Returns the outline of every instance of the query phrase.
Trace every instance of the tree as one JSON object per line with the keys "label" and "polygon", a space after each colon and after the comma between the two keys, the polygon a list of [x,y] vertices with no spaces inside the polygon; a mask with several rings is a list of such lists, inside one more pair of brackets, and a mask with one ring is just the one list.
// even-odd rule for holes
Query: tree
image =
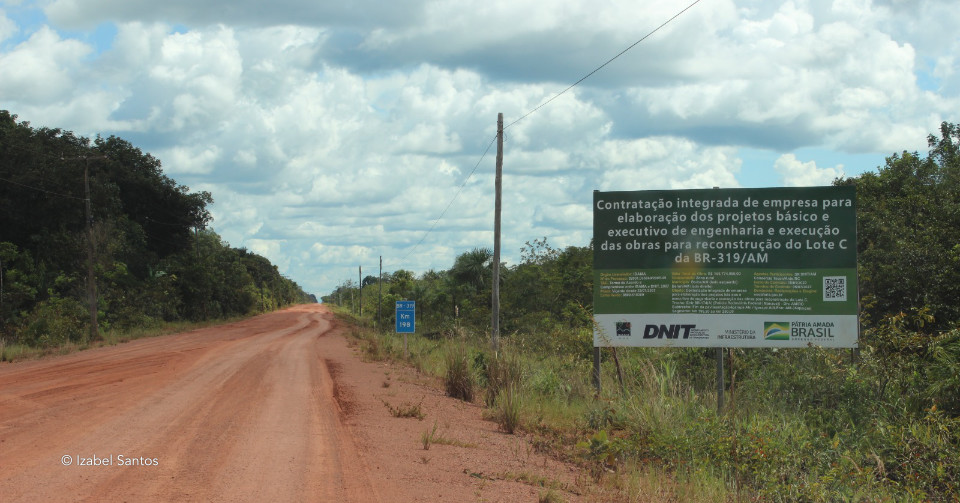
{"label": "tree", "polygon": [[837,181],[838,184],[854,185],[857,189],[858,209],[858,244],[861,297],[865,322],[875,323],[888,316],[923,311],[933,316],[933,323],[923,328],[929,330],[948,328],[960,321],[960,305],[956,302],[960,295],[960,157],[957,152],[960,141],[960,127],[943,122],[940,139],[932,135],[927,139],[931,149],[928,156],[922,157],[914,151],[891,155],[877,172]]}
{"label": "tree", "polygon": [[451,271],[452,276],[461,284],[473,286],[477,294],[481,292],[487,282],[487,278],[491,276],[490,268],[492,257],[492,251],[487,248],[475,248],[472,250],[464,253],[458,256]]}
{"label": "tree", "polygon": [[[84,172],[89,171],[93,242],[96,251],[95,274],[99,287],[99,323],[107,327],[129,328],[151,324],[161,320],[194,319],[245,314],[307,300],[306,294],[291,280],[284,278],[265,258],[231,247],[211,230],[206,229],[212,218],[207,208],[214,200],[209,192],[193,192],[163,174],[160,161],[119,137],[97,138],[94,142],[59,129],[35,128],[0,109],[0,228],[3,292],[0,298],[0,328],[5,336],[31,344],[73,339],[76,323],[85,324],[89,318],[76,317],[75,308],[84,298],[86,235]],[[57,332],[54,336],[44,335],[45,330]]]}
{"label": "tree", "polygon": [[393,273],[390,278],[387,290],[389,294],[397,295],[401,299],[406,299],[410,297],[415,281],[415,277],[411,271],[404,270],[400,269]]}

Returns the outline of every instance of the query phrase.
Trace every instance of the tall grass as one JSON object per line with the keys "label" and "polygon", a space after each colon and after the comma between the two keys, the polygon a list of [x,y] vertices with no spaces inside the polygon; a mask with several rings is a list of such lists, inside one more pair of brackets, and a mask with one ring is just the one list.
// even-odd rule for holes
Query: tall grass
{"label": "tall grass", "polygon": [[[410,336],[411,360],[419,353],[424,371],[445,379],[451,391],[466,381],[481,392],[490,417],[506,431],[508,422],[531,432],[536,450],[579,462],[596,474],[604,488],[603,500],[642,501],[653,492],[676,501],[958,501],[960,492],[960,389],[950,386],[960,361],[957,330],[919,344],[914,336],[882,334],[895,348],[865,344],[855,365],[848,352],[815,348],[777,351],[757,349],[735,350],[726,385],[735,398],[723,411],[717,412],[713,353],[700,349],[624,349],[619,353],[626,392],[620,392],[612,362],[605,353],[601,369],[604,388],[599,394],[590,386],[591,356],[582,346],[583,333],[575,330],[511,334],[503,339],[509,350],[497,358],[487,351],[487,338],[465,331],[453,343]],[[736,381],[731,391],[729,376],[735,371]],[[880,335],[867,333],[866,342]]]}
{"label": "tall grass", "polygon": [[444,379],[446,394],[451,397],[470,402],[474,399],[475,380],[467,348],[464,344],[452,341],[445,347],[445,361],[446,367]]}
{"label": "tall grass", "polygon": [[521,422],[522,396],[518,386],[512,385],[507,385],[500,390],[496,399],[493,405],[495,419],[500,429],[509,434],[513,434],[520,428]]}
{"label": "tall grass", "polygon": [[523,364],[515,351],[503,351],[488,358],[483,352],[484,357],[477,360],[484,374],[486,387],[485,402],[487,406],[493,406],[497,399],[504,390],[517,388],[521,385],[523,378]]}
{"label": "tall grass", "polygon": [[20,344],[8,344],[4,341],[0,340],[0,361],[5,361],[10,362],[28,358],[28,355],[32,355],[34,350],[28,346]]}

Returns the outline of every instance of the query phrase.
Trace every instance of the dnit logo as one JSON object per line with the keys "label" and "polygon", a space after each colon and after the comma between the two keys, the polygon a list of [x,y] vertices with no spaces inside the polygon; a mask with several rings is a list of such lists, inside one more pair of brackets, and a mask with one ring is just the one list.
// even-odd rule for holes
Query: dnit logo
{"label": "dnit logo", "polygon": [[765,340],[790,340],[791,327],[790,322],[764,322],[764,330],[763,332]]}
{"label": "dnit logo", "polygon": [[623,321],[624,322],[616,322],[616,335],[622,337],[627,337],[631,336],[631,323]]}
{"label": "dnit logo", "polygon": [[696,324],[683,324],[659,325],[649,324],[644,327],[643,339],[664,339],[677,339],[681,337],[684,339],[689,339],[691,329],[696,329]]}

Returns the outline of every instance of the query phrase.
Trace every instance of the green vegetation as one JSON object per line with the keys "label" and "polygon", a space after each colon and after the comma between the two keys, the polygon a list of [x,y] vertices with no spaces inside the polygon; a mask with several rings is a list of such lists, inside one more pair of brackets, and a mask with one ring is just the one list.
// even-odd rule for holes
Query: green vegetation
{"label": "green vegetation", "polygon": [[431,445],[435,444],[442,445],[446,445],[465,448],[476,448],[475,444],[452,439],[444,436],[438,432],[438,422],[436,420],[431,429],[422,433],[421,438],[424,450],[429,450]]}
{"label": "green vegetation", "polygon": [[[125,338],[162,329],[166,324],[229,318],[263,312],[308,299],[297,284],[281,276],[276,267],[265,258],[247,250],[232,248],[207,226],[211,219],[207,207],[214,201],[208,192],[193,192],[163,174],[159,160],[117,137],[87,139],[59,129],[35,128],[0,109],[0,285],[0,345],[5,360],[54,348],[81,347],[102,341],[89,341],[90,317],[86,291],[88,244],[92,242],[97,296],[97,318],[101,337]],[[89,171],[91,219],[89,237],[85,212],[84,169]]]}
{"label": "green vegetation", "polygon": [[445,354],[446,370],[444,376],[445,387],[447,395],[456,398],[466,401],[472,401],[474,393],[474,380],[473,371],[470,366],[466,349],[462,344],[452,343],[446,349]]}
{"label": "green vegetation", "polygon": [[383,400],[384,405],[387,407],[393,417],[400,418],[415,418],[422,421],[425,417],[421,407],[422,403],[415,404],[405,403],[395,407],[385,400]]}
{"label": "green vegetation", "polygon": [[562,503],[564,500],[555,492],[551,488],[545,492],[540,493],[538,497],[538,503]]}
{"label": "green vegetation", "polygon": [[[377,277],[369,277],[360,284],[344,284],[324,299],[349,314],[362,296],[366,310],[357,333],[371,358],[405,360],[422,372],[442,378],[446,384],[470,381],[487,406],[489,418],[530,434],[536,450],[582,464],[599,483],[602,501],[668,500],[675,501],[953,501],[960,499],[960,146],[960,127],[944,123],[940,137],[931,136],[928,156],[905,152],[892,156],[876,172],[835,182],[857,186],[862,330],[859,353],[812,348],[792,350],[740,349],[726,351],[728,406],[717,413],[712,349],[620,349],[618,355],[624,379],[621,393],[611,353],[603,353],[603,392],[596,394],[591,385],[591,247],[551,248],[545,239],[526,244],[520,264],[504,268],[502,275],[503,351],[496,356],[489,349],[490,252],[479,248],[457,257],[448,271],[430,271],[418,277],[404,270],[385,276],[383,331],[376,330]],[[408,337],[409,357],[404,356],[401,336],[392,333],[393,300],[417,300],[418,333]]]}

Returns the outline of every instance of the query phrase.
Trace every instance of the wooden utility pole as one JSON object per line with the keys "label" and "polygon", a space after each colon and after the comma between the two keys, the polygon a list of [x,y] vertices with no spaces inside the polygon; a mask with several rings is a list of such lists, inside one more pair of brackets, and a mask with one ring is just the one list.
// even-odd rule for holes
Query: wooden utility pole
{"label": "wooden utility pole", "polygon": [[87,291],[89,303],[90,321],[90,329],[89,336],[91,342],[99,340],[98,321],[97,313],[98,309],[96,280],[95,279],[94,263],[95,249],[93,239],[92,223],[93,219],[92,215],[89,180],[89,157],[84,157],[84,171],[85,203],[86,223],[88,256],[87,271]]}
{"label": "wooden utility pole", "polygon": [[359,315],[362,319],[362,266],[358,266],[358,275],[359,281],[358,286],[359,286],[358,290],[359,298]]}
{"label": "wooden utility pole", "polygon": [[378,298],[377,321],[377,325],[378,331],[382,329],[381,321],[382,315],[382,255],[379,258],[379,265],[378,288]]}
{"label": "wooden utility pole", "polygon": [[499,350],[499,321],[500,315],[499,286],[500,249],[502,190],[503,139],[503,114],[498,112],[497,129],[497,145],[495,187],[495,210],[494,233],[493,269],[492,294],[492,333],[491,342],[494,353],[497,354]]}
{"label": "wooden utility pole", "polygon": [[95,248],[93,238],[92,221],[93,223],[89,179],[89,160],[94,159],[108,159],[103,155],[96,156],[83,156],[67,159],[61,158],[61,160],[84,160],[84,166],[85,215],[86,225],[87,249],[87,282],[86,289],[89,313],[89,339],[91,342],[100,340],[98,326],[97,310],[98,310],[96,279],[95,274]]}

